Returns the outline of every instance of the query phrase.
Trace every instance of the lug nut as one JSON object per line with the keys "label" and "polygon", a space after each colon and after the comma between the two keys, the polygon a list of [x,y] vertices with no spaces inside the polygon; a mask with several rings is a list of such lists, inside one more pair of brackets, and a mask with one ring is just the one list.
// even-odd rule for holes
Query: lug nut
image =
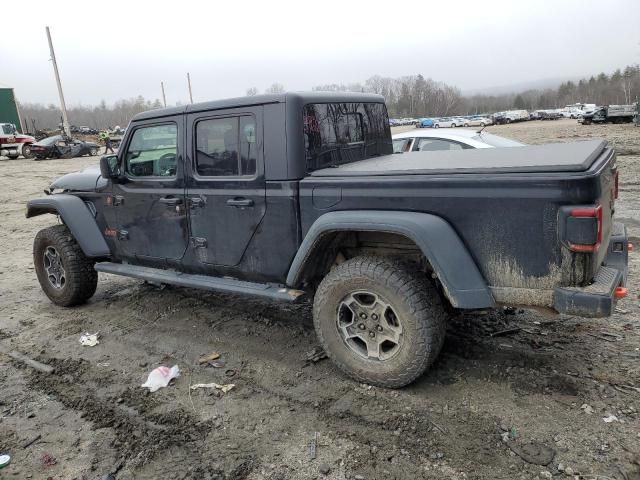
{"label": "lug nut", "polygon": [[362,323],[358,325],[358,329],[359,327],[362,331],[363,330],[366,328],[364,324],[362,324]]}
{"label": "lug nut", "polygon": [[370,338],[371,337],[375,337],[375,332],[371,331],[369,333]]}
{"label": "lug nut", "polygon": [[374,314],[371,315],[371,317],[372,319],[377,321],[378,319],[378,315],[374,313]]}
{"label": "lug nut", "polygon": [[379,325],[376,327],[379,332],[381,332],[383,329],[384,328],[380,325]]}
{"label": "lug nut", "polygon": [[366,313],[363,312],[359,314],[360,318],[364,319],[368,318],[367,317]]}

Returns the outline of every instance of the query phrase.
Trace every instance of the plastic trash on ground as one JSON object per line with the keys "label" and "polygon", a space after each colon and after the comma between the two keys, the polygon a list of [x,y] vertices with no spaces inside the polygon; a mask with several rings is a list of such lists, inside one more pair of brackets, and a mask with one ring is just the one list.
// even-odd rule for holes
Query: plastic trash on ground
{"label": "plastic trash on ground", "polygon": [[145,383],[140,387],[148,388],[150,392],[154,392],[159,389],[168,386],[171,380],[180,376],[179,366],[175,365],[171,368],[163,366],[158,367],[151,372],[150,373]]}
{"label": "plastic trash on ground", "polygon": [[84,346],[88,346],[92,347],[98,344],[99,344],[98,337],[99,337],[99,333],[98,332],[94,333],[95,334],[86,333],[80,337],[80,343]]}

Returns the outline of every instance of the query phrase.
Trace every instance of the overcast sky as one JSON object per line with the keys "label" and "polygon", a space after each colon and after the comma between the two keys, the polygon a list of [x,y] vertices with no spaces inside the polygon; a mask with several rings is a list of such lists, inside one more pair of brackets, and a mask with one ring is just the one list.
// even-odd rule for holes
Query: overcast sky
{"label": "overcast sky", "polygon": [[[385,2],[340,0],[308,1],[247,0],[155,1],[138,0],[72,1],[31,0],[28,4],[14,3],[5,4],[0,47],[0,84],[14,87],[20,102],[59,103],[44,27],[50,25],[67,104],[93,104],[141,95],[150,99],[161,98],[160,82],[164,80],[168,105],[188,101],[186,73],[190,71],[195,102],[243,95],[250,86],[261,90],[278,81],[289,90],[307,90],[318,84],[360,82],[375,74],[394,77],[418,73],[469,90],[554,78],[575,78],[640,62],[640,0],[521,0],[389,1]],[[29,15],[21,21],[6,21],[7,7],[9,11],[27,8]]]}

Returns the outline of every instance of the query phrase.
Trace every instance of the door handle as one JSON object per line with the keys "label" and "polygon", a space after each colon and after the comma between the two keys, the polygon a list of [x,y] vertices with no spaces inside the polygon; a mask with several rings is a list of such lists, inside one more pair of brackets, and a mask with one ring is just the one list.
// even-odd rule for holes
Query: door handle
{"label": "door handle", "polygon": [[183,202],[182,198],[178,197],[163,197],[159,199],[160,203],[162,203],[168,206],[176,206],[183,203]]}
{"label": "door handle", "polygon": [[254,201],[252,199],[242,198],[238,198],[228,199],[226,203],[230,206],[241,207],[245,207],[252,206],[254,205]]}

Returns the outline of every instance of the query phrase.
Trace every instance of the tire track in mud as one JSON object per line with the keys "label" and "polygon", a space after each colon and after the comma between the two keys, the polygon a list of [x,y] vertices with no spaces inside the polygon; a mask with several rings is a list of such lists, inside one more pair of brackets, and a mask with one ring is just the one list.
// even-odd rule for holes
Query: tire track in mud
{"label": "tire track in mud", "polygon": [[[166,413],[152,413],[159,403],[141,390],[128,388],[118,397],[98,397],[95,388],[87,387],[87,383],[97,382],[102,386],[111,380],[112,374],[102,373],[96,376],[89,363],[83,360],[59,359],[43,359],[57,370],[55,376],[32,372],[28,379],[29,386],[51,396],[69,409],[80,413],[82,418],[93,423],[92,429],[111,428],[115,435],[114,448],[123,465],[137,472],[166,452],[177,447],[188,451],[192,468],[188,469],[178,465],[178,471],[184,473],[187,469],[189,474],[180,478],[223,480],[242,480],[253,470],[254,459],[249,453],[241,452],[226,459],[223,465],[218,461],[222,452],[206,442],[208,436],[215,427],[211,421],[199,421],[179,407]],[[164,471],[170,473],[172,466],[165,466]],[[145,478],[145,476],[136,474],[133,478]],[[230,452],[223,453],[228,457]]]}

